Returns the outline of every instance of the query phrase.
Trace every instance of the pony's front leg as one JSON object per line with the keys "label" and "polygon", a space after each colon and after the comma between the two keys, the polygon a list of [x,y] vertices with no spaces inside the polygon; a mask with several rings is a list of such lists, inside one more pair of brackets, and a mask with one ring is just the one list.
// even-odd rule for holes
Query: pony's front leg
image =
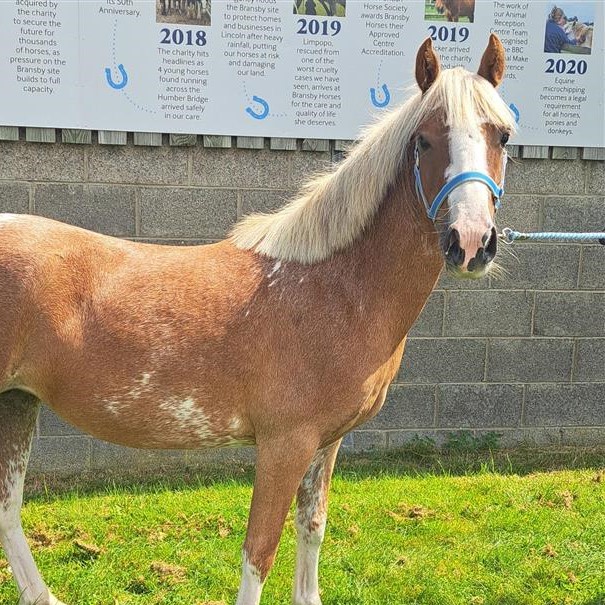
{"label": "pony's front leg", "polygon": [[336,457],[341,441],[341,440],[317,452],[298,489],[297,496],[296,526],[297,532],[297,549],[293,601],[293,605],[321,605],[318,578],[319,555],[324,536],[327,518],[328,500],[329,487]]}
{"label": "pony's front leg", "polygon": [[289,436],[285,438],[258,443],[256,474],[246,538],[243,550],[243,571],[236,605],[259,605],[264,582],[273,564],[278,544],[289,508],[301,480],[317,449],[317,444],[296,436]]}
{"label": "pony's front leg", "polygon": [[11,391],[0,394],[0,540],[16,581],[20,594],[19,605],[64,605],[49,592],[36,566],[22,529],[20,516],[24,479],[34,430],[39,408],[39,401],[30,395],[17,391]]}

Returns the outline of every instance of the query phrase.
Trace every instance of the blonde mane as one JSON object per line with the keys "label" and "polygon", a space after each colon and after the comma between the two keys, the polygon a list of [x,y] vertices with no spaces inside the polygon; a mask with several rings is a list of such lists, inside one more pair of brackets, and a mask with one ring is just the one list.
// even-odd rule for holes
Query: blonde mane
{"label": "blonde mane", "polygon": [[305,185],[298,196],[275,214],[254,214],[244,218],[236,225],[230,236],[234,244],[241,249],[252,249],[263,255],[280,260],[309,264],[325,260],[336,252],[349,246],[359,236],[372,220],[390,188],[396,181],[406,163],[407,149],[417,129],[426,118],[441,112],[445,116],[446,124],[451,127],[484,120],[512,131],[516,128],[511,112],[494,88],[486,80],[459,67],[441,72],[434,83],[424,95],[417,91],[402,107],[392,111],[375,124],[367,128],[346,159],[329,172],[318,176]]}

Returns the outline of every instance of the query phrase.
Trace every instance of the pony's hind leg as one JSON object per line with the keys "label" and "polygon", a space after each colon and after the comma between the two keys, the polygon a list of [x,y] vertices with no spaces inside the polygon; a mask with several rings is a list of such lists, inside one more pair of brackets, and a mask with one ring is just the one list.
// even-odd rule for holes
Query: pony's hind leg
{"label": "pony's hind leg", "polygon": [[317,452],[298,489],[297,496],[296,526],[297,532],[297,546],[293,601],[293,605],[321,605],[318,577],[319,553],[324,536],[327,518],[327,508],[329,487],[336,457],[341,440]]}
{"label": "pony's hind leg", "polygon": [[0,392],[0,541],[10,565],[20,593],[19,605],[64,605],[50,593],[38,571],[23,532],[20,515],[24,480],[32,439],[39,408],[39,401],[32,396],[19,391]]}

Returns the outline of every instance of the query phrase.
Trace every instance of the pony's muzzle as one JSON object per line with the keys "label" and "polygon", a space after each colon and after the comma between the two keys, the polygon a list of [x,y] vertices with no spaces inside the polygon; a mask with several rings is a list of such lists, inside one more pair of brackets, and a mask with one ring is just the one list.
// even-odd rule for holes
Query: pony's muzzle
{"label": "pony's muzzle", "polygon": [[494,226],[485,232],[479,241],[471,235],[461,235],[460,231],[454,227],[449,227],[444,239],[444,251],[447,268],[456,275],[468,277],[482,277],[495,256],[497,251],[497,234]]}

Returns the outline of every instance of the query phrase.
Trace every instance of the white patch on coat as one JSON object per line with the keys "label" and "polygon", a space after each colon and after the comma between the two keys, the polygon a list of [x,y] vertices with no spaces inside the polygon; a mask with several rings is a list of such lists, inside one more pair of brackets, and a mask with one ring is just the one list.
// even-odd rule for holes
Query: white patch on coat
{"label": "white patch on coat", "polygon": [[144,372],[139,379],[135,380],[135,384],[128,394],[132,399],[137,399],[142,395],[150,391],[149,386],[153,372]]}
{"label": "white patch on coat", "polygon": [[211,429],[211,425],[209,417],[193,398],[189,397],[182,399],[172,397],[160,404],[160,409],[169,413],[178,425],[178,429],[184,432],[194,432],[202,441],[206,441],[216,437],[216,433]]}
{"label": "white patch on coat", "polygon": [[115,416],[119,416],[123,412],[127,406],[122,400],[112,399],[102,400],[101,405],[110,413]]}
{"label": "white patch on coat", "polygon": [[248,560],[246,553],[244,553],[241,580],[236,605],[259,605],[263,587],[260,571],[253,565]]}
{"label": "white patch on coat", "polygon": [[281,261],[277,261],[273,267],[271,271],[267,276],[267,278],[271,278],[278,273],[282,265]]}
{"label": "white patch on coat", "polygon": [[134,385],[122,394],[101,400],[101,406],[113,415],[117,416],[123,413],[128,407],[129,403],[134,401],[145,395],[147,395],[151,392],[150,383],[153,372],[144,372],[139,379],[135,380]]}

